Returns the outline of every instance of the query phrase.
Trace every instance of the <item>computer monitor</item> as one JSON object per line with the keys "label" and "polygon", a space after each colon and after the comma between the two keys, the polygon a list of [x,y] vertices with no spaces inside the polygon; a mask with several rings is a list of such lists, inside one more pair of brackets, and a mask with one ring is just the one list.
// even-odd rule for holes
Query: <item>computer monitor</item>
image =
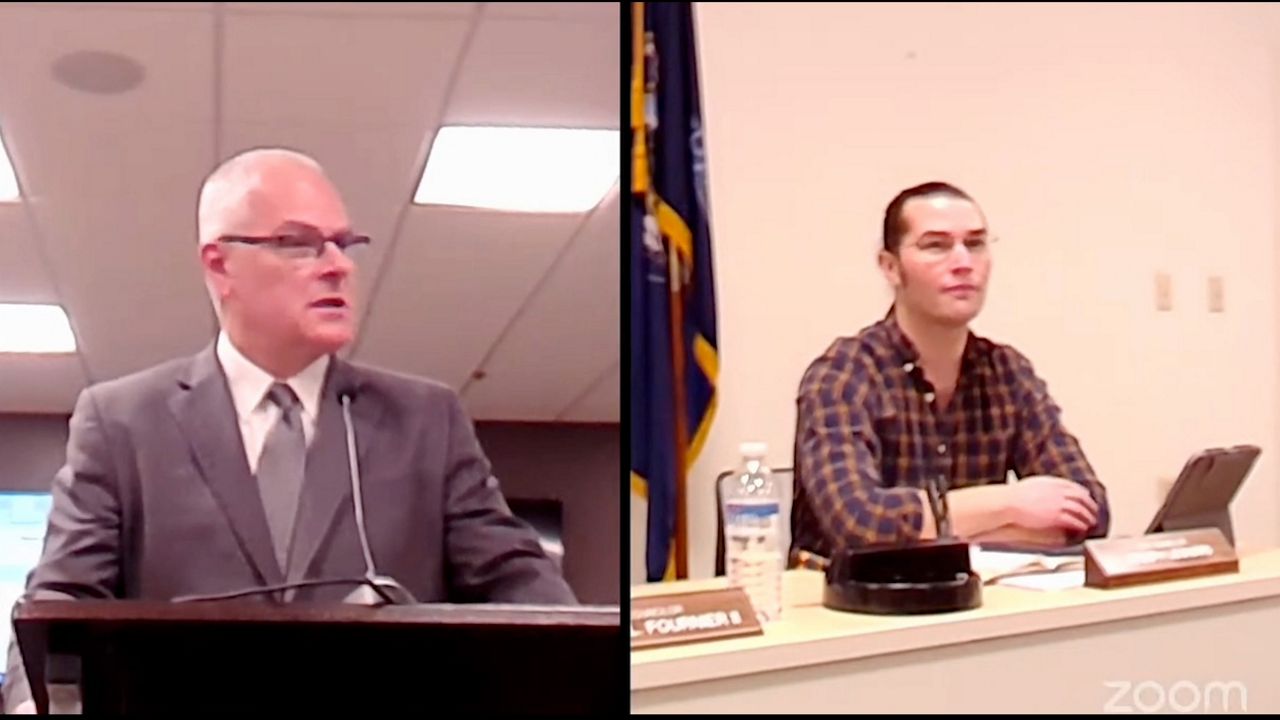
{"label": "computer monitor", "polygon": [[1188,460],[1178,478],[1145,531],[1151,533],[1214,527],[1220,530],[1228,542],[1234,546],[1235,541],[1229,509],[1232,501],[1260,455],[1261,448],[1250,445],[1239,445],[1234,447],[1207,449],[1196,454]]}
{"label": "computer monitor", "polygon": [[[0,652],[7,652],[12,632],[11,618],[13,605],[24,591],[28,573],[36,566],[41,553],[51,505],[50,492],[0,491],[0,612],[4,613],[0,625]],[[0,683],[4,679],[5,663],[0,662]]]}

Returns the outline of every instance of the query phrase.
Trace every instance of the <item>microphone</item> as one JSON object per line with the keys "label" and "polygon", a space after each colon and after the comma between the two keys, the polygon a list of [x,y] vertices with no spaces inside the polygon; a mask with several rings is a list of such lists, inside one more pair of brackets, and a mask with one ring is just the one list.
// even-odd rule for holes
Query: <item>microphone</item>
{"label": "microphone", "polygon": [[348,379],[339,389],[338,396],[342,405],[344,425],[346,432],[347,447],[354,513],[366,570],[363,583],[344,598],[344,602],[365,605],[400,604],[416,604],[416,599],[408,590],[391,577],[377,575],[365,527],[363,501],[355,435],[350,413],[350,407],[359,387]]}
{"label": "microphone", "polygon": [[[832,550],[832,557],[826,558],[804,551],[792,554],[793,564],[824,572],[823,606],[838,611],[887,615],[903,615],[960,611],[979,607],[982,602],[982,586],[978,575],[972,570],[969,544],[954,537],[940,474],[934,474],[925,460],[922,441],[913,444],[914,476],[923,470],[925,494],[937,526],[937,540],[886,543]],[[915,367],[906,367],[913,380],[918,380]]]}
{"label": "microphone", "polygon": [[941,487],[941,477],[930,472],[917,444],[916,461],[925,472],[924,489],[937,526],[937,540],[897,544],[883,544],[851,549],[838,553],[828,561],[815,556],[799,558],[809,567],[825,569],[824,607],[842,611],[892,615],[948,612],[975,608],[981,605],[981,584],[978,575],[972,571],[969,544],[953,536],[946,499]]}
{"label": "microphone", "polygon": [[949,509],[946,498],[945,492],[941,490],[937,477],[930,473],[926,473],[926,492],[935,521],[938,539],[954,538],[949,517]]}

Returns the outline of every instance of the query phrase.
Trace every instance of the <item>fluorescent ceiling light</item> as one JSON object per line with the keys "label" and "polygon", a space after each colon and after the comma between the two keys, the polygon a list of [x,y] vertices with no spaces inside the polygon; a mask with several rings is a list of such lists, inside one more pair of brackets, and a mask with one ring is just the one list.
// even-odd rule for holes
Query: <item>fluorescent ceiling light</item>
{"label": "fluorescent ceiling light", "polygon": [[0,137],[0,202],[16,201],[20,199],[20,194],[14,170],[3,141],[3,137]]}
{"label": "fluorescent ceiling light", "polygon": [[620,137],[617,130],[506,127],[445,126],[437,132],[427,164],[414,198],[414,203],[471,207],[526,212],[585,212],[596,206],[619,177]]}
{"label": "fluorescent ceiling light", "polygon": [[72,353],[76,351],[76,342],[64,309],[58,305],[14,304],[0,303],[0,353]]}

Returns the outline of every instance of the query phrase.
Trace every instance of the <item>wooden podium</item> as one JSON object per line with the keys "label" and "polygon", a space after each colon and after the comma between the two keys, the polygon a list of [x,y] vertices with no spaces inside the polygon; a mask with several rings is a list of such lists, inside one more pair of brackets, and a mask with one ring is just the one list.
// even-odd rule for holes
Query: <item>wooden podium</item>
{"label": "wooden podium", "polygon": [[249,601],[176,604],[144,601],[22,601],[14,608],[14,626],[39,712],[102,714],[279,711],[309,714],[322,709],[346,714],[478,712],[488,714],[610,714],[627,708],[626,648],[617,607],[560,607],[501,605],[422,605],[373,607],[321,604],[274,605]]}

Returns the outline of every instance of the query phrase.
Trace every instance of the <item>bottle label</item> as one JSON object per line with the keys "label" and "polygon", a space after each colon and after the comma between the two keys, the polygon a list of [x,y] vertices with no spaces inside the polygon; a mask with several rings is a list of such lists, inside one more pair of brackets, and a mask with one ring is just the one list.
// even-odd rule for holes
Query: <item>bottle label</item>
{"label": "bottle label", "polygon": [[725,527],[730,546],[728,550],[730,554],[761,551],[780,554],[781,526],[780,505],[777,501],[751,502],[732,501],[726,504],[725,513]]}
{"label": "bottle label", "polygon": [[727,574],[732,585],[742,587],[747,593],[762,623],[780,619],[782,600],[781,593],[783,562],[783,550],[781,546],[781,526],[780,503],[775,500],[757,500],[749,501],[736,500],[726,503],[725,512]]}
{"label": "bottle label", "polygon": [[780,516],[780,504],[775,501],[756,501],[752,502],[730,501],[726,505],[726,524],[735,526],[740,525],[754,528],[758,527],[763,529],[775,524]]}

